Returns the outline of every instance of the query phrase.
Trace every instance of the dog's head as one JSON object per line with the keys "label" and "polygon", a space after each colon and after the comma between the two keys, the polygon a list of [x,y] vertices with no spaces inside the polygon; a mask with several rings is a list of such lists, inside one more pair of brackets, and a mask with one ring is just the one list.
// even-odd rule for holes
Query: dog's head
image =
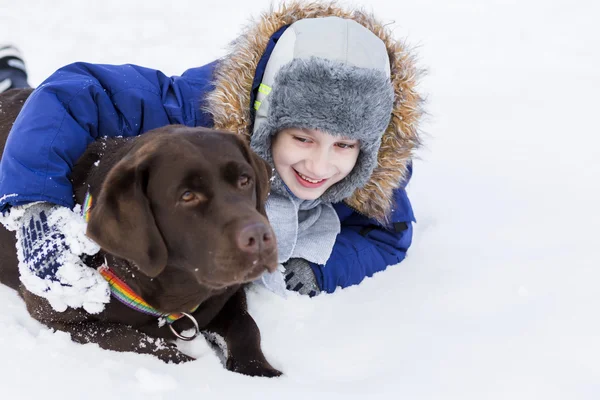
{"label": "dog's head", "polygon": [[185,276],[210,289],[217,289],[254,280],[266,270],[274,271],[277,265],[276,239],[265,215],[264,205],[269,190],[270,166],[252,152],[241,138],[234,134],[201,128],[191,128],[180,126],[166,126],[140,136],[130,151],[109,172],[103,182],[90,215],[87,234],[106,251],[134,263],[146,275],[153,278],[171,274]]}

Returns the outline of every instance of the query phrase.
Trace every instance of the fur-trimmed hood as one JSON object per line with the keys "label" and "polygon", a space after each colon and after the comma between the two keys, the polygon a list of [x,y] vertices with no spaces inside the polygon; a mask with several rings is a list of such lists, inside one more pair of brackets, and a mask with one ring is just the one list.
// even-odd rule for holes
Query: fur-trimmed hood
{"label": "fur-trimmed hood", "polygon": [[230,52],[219,62],[213,78],[215,89],[205,97],[205,110],[213,116],[214,128],[231,131],[250,138],[252,123],[252,115],[250,111],[251,90],[257,66],[271,36],[282,27],[301,19],[334,16],[354,20],[369,29],[384,42],[390,59],[391,77],[395,97],[391,120],[383,136],[378,155],[378,164],[369,181],[364,187],[356,190],[353,195],[345,200],[349,206],[364,214],[381,222],[385,223],[391,209],[394,189],[398,188],[408,173],[407,168],[413,153],[419,144],[417,124],[422,113],[421,107],[422,99],[415,90],[418,74],[411,54],[404,44],[393,38],[390,31],[372,15],[360,10],[350,10],[341,8],[334,2],[314,2],[302,3],[294,1],[263,13],[258,20],[252,22],[231,45]]}

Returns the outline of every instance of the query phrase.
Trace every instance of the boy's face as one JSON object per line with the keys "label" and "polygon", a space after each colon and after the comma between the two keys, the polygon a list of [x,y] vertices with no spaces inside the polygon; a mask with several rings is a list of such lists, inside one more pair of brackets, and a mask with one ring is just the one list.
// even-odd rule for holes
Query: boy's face
{"label": "boy's face", "polygon": [[318,199],[328,188],[345,178],[352,170],[356,163],[360,149],[358,140],[354,140],[338,136],[334,136],[315,130],[295,128],[281,130],[274,138],[272,144],[272,154],[275,168],[284,182],[297,198],[308,200]]}

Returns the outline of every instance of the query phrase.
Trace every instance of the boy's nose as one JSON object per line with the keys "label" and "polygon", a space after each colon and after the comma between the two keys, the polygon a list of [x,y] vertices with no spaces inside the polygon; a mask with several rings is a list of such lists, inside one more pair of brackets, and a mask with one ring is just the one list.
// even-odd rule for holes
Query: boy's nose
{"label": "boy's nose", "polygon": [[311,178],[318,179],[327,178],[331,167],[331,163],[329,158],[329,154],[318,152],[314,154],[307,160],[306,165],[307,170],[306,172],[312,174]]}

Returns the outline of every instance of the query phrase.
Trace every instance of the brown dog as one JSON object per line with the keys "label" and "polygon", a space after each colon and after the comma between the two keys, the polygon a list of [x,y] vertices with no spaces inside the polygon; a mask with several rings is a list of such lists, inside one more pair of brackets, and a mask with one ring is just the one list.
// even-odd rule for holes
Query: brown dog
{"label": "brown dog", "polygon": [[[156,309],[165,314],[190,312],[201,330],[222,335],[227,345],[227,368],[247,375],[276,376],[281,374],[268,363],[260,349],[260,332],[248,312],[243,284],[258,278],[265,270],[273,271],[277,265],[275,237],[266,218],[264,207],[269,188],[270,167],[250,150],[237,135],[205,129],[173,125],[157,129],[135,138],[105,139],[92,143],[73,169],[72,179],[76,201],[82,205],[88,189],[94,200],[86,233],[103,248],[99,254],[86,260],[91,267],[98,268],[104,264],[134,292]],[[161,339],[174,339],[171,327],[177,332],[193,328],[192,318],[187,317],[159,326],[157,317],[140,312],[114,299],[98,314],[89,314],[82,310],[69,308],[64,312],[56,312],[46,300],[27,291],[19,281],[14,234],[0,226],[0,281],[20,292],[32,316],[50,327],[71,333],[72,340],[83,343],[92,342],[105,349],[152,354],[165,361],[181,362],[193,359]],[[9,128],[30,91],[8,92],[0,97],[0,105],[4,112],[0,121],[0,143],[3,150]]]}

